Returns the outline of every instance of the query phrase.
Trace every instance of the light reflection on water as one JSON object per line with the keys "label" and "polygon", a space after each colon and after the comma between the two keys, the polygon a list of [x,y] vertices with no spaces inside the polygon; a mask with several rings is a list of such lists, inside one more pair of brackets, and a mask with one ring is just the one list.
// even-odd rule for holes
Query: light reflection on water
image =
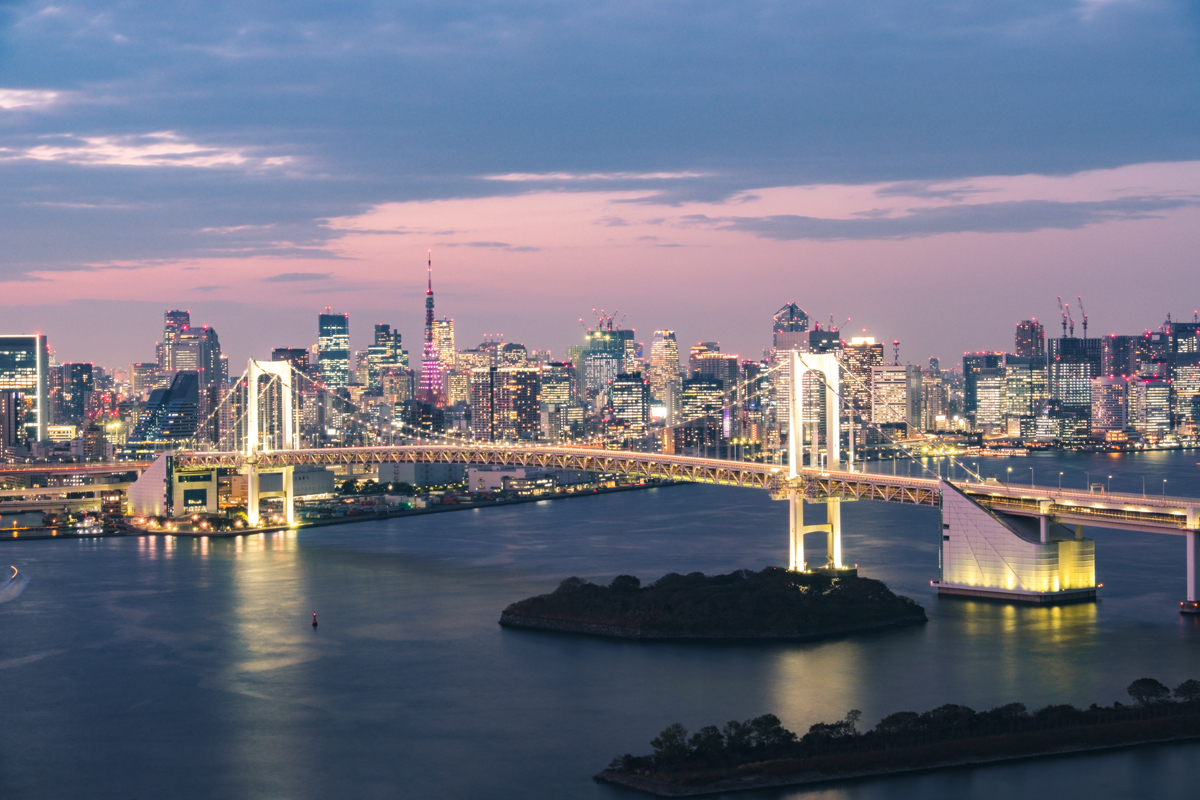
{"label": "light reflection on water", "polygon": [[[793,730],[861,708],[867,725],[897,710],[923,710],[954,701],[981,710],[1005,703],[1112,702],[1132,679],[1148,675],[1172,684],[1200,675],[1200,620],[1179,618],[1183,549],[1176,537],[1095,532],[1101,601],[1046,609],[931,596],[928,581],[936,575],[936,513],[856,502],[845,507],[848,559],[925,605],[931,618],[926,626],[815,643],[716,646],[619,642],[501,630],[495,623],[501,609],[514,600],[551,589],[568,574],[603,580],[626,572],[650,581],[666,572],[716,572],[781,563],[785,553],[786,509],[755,490],[680,488],[225,539],[165,536],[10,544],[6,552],[32,580],[20,598],[0,606],[1,797],[110,797],[617,798],[626,796],[589,779],[616,753],[647,751],[649,738],[676,719],[691,728],[774,712]],[[1016,796],[1186,797],[1199,746],[1148,748],[1100,757],[938,773],[764,796],[843,798],[1004,798]],[[1131,476],[1148,465],[1186,475],[1193,453],[1169,463],[1158,455],[1129,467]],[[1032,457],[1040,475],[1056,462]],[[48,766],[47,750],[71,754]]]}

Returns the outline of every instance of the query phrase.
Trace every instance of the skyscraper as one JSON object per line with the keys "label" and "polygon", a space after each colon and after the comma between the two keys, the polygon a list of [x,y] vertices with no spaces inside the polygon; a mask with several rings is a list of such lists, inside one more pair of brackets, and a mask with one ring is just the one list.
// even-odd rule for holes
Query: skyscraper
{"label": "skyscraper", "polygon": [[669,386],[678,386],[680,367],[678,346],[674,330],[659,330],[654,332],[651,347],[649,378],[652,396],[660,402],[665,402]]}
{"label": "skyscraper", "polygon": [[872,400],[871,392],[872,368],[883,365],[884,347],[882,343],[876,343],[873,337],[857,337],[851,339],[850,343],[843,348],[843,361],[847,375],[842,384],[843,395],[853,408],[856,414],[867,420],[871,419],[870,412]]}
{"label": "skyscraper", "polygon": [[690,348],[688,367],[688,378],[695,378],[700,376],[699,369],[699,360],[704,354],[720,352],[719,342],[713,342],[700,342]]}
{"label": "skyscraper", "polygon": [[807,347],[808,340],[805,335],[808,330],[809,320],[808,316],[796,303],[787,303],[773,316],[773,348],[788,350]]}
{"label": "skyscraper", "polygon": [[443,372],[455,369],[456,365],[455,332],[454,319],[445,317],[434,322],[434,341],[439,357],[440,365]]}
{"label": "skyscraper", "polygon": [[157,360],[161,370],[175,370],[180,369],[173,364],[174,346],[180,334],[190,329],[190,312],[182,310],[169,310],[164,313],[164,325],[163,338],[157,349]]}
{"label": "skyscraper", "polygon": [[1098,377],[1091,381],[1091,409],[1090,430],[1095,431],[1123,431],[1128,423],[1128,378],[1121,376],[1116,377]]}
{"label": "skyscraper", "polygon": [[164,350],[170,362],[172,371],[196,371],[201,389],[216,383],[223,383],[227,378],[219,340],[215,330],[207,326],[195,329],[188,325],[175,334],[169,343],[164,343]]}
{"label": "skyscraper", "polygon": [[432,289],[432,262],[430,253],[427,268],[427,290],[425,304],[425,336],[422,357],[422,369],[419,388],[417,392],[417,401],[436,407],[445,406],[444,383],[439,352],[434,333],[434,295]]}
{"label": "skyscraper", "polygon": [[1091,379],[1101,376],[1102,348],[1101,339],[1064,337],[1049,341],[1048,376],[1050,398],[1057,401],[1060,412],[1090,417],[1091,403]]}
{"label": "skyscraper", "polygon": [[348,315],[331,313],[329,307],[319,316],[318,365],[322,379],[326,386],[333,388],[346,387],[350,382],[349,377],[350,365],[349,322]]}
{"label": "skyscraper", "polygon": [[963,413],[968,414],[974,414],[977,410],[978,405],[976,381],[980,371],[984,369],[998,369],[1002,367],[1005,354],[1000,352],[978,352],[965,354],[963,358],[963,377],[964,381],[963,404]]}
{"label": "skyscraper", "polygon": [[0,391],[15,391],[21,394],[17,402],[20,433],[25,442],[46,441],[50,422],[49,376],[49,351],[45,335],[39,334],[0,336]]}
{"label": "skyscraper", "polygon": [[93,365],[89,363],[72,363],[62,365],[63,406],[64,420],[56,420],[56,423],[67,421],[78,423],[85,419],[88,398],[94,389],[93,382]]}
{"label": "skyscraper", "polygon": [[1035,319],[1018,322],[1015,338],[1016,355],[1022,357],[1045,357],[1045,343],[1044,326]]}
{"label": "skyscraper", "polygon": [[645,435],[649,418],[649,384],[643,379],[641,373],[619,373],[611,385],[611,402],[614,416],[619,426],[625,430],[630,437],[640,437]]}

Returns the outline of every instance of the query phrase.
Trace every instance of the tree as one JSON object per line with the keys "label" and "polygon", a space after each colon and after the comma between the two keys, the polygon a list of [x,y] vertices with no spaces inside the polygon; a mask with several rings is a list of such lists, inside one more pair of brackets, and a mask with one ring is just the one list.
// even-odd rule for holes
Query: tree
{"label": "tree", "polygon": [[651,741],[655,763],[661,765],[670,765],[682,762],[688,756],[688,730],[679,722],[670,725]]}
{"label": "tree", "polygon": [[720,760],[724,754],[725,750],[723,736],[716,726],[710,725],[703,727],[692,736],[689,742],[690,750],[705,761],[714,762]]}
{"label": "tree", "polygon": [[1193,679],[1188,679],[1175,688],[1174,693],[1175,697],[1184,702],[1194,702],[1200,698],[1200,681]]}
{"label": "tree", "polygon": [[609,587],[616,592],[631,592],[640,589],[640,579],[634,576],[626,575],[619,575],[612,580]]}
{"label": "tree", "polygon": [[1149,678],[1143,678],[1133,681],[1127,688],[1127,693],[1139,706],[1146,706],[1169,699],[1171,693],[1169,688],[1157,680]]}
{"label": "tree", "polygon": [[342,483],[340,490],[342,494],[354,494],[357,490],[357,482],[353,479],[348,479]]}

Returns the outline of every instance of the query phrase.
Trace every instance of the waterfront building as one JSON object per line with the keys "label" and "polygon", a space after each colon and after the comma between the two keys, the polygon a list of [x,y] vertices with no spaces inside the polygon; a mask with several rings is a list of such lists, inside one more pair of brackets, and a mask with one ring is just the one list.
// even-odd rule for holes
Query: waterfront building
{"label": "waterfront building", "polygon": [[1117,376],[1093,378],[1091,385],[1091,410],[1090,429],[1094,432],[1124,431],[1128,423],[1128,377]]}
{"label": "waterfront building", "polygon": [[1091,402],[1091,379],[1101,376],[1102,362],[1102,340],[1093,338],[1064,337],[1051,340],[1048,361],[1048,383],[1050,399],[1056,401],[1060,413],[1080,415],[1085,418],[1090,414]]}
{"label": "waterfront building", "polygon": [[1044,407],[1048,393],[1046,362],[1044,357],[1033,356],[1029,357],[1007,354],[1004,361],[1004,401],[1003,412],[1010,435],[1021,435],[1033,431],[1033,419],[1039,409]]}
{"label": "waterfront building", "polygon": [[[768,416],[773,418],[768,420],[773,430],[772,438],[777,445],[788,433],[790,416],[791,379],[791,362],[790,355],[792,351],[808,352],[810,346],[809,337],[809,316],[795,302],[784,305],[772,318],[772,342],[771,365],[774,369],[774,379],[771,387],[773,391]],[[811,407],[806,396],[805,408]],[[825,392],[818,392],[822,398]]]}
{"label": "waterfront building", "polygon": [[639,438],[645,435],[649,419],[649,386],[640,373],[619,373],[612,383],[610,393],[613,416],[630,437]]}
{"label": "waterfront building", "polygon": [[22,335],[0,335],[0,392],[15,392],[20,394],[16,400],[11,400],[17,409],[14,414],[21,419],[13,427],[19,430],[18,436],[24,444],[28,444],[47,440],[47,427],[51,424],[49,350],[45,335],[39,334]]}
{"label": "waterfront building", "polygon": [[1171,408],[1170,383],[1166,380],[1154,378],[1134,378],[1129,380],[1129,426],[1152,441],[1156,441],[1166,434],[1171,425]]}
{"label": "waterfront building", "polygon": [[330,388],[339,388],[349,385],[349,365],[350,355],[349,322],[348,315],[332,313],[328,307],[319,315],[318,358],[318,367],[323,383]]}
{"label": "waterfront building", "polygon": [[1172,383],[1174,423],[1178,427],[1190,422],[1200,422],[1196,415],[1200,408],[1200,353],[1190,353],[1177,354]]}
{"label": "waterfront building", "polygon": [[978,401],[976,387],[976,379],[980,371],[985,369],[992,370],[1002,368],[1005,354],[1001,352],[977,352],[964,354],[963,361],[963,413],[969,415],[975,414],[978,407]]}
{"label": "waterfront building", "polygon": [[939,430],[945,427],[947,414],[946,403],[946,394],[938,358],[930,358],[930,367],[922,374],[922,401],[923,429],[927,431]]}
{"label": "waterfront building", "polygon": [[1145,378],[1160,377],[1166,378],[1170,376],[1171,357],[1170,346],[1170,336],[1162,331],[1154,332],[1147,332],[1137,340],[1136,347],[1137,375]]}

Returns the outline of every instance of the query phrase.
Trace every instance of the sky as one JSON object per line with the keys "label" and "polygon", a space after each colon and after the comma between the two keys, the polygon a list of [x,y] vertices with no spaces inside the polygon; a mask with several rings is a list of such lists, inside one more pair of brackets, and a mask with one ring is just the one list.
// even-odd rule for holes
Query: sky
{"label": "sky", "polygon": [[248,357],[315,342],[318,314],[326,306],[351,315],[352,346],[364,348],[377,321],[399,327],[411,354],[421,351],[426,255],[432,250],[438,315],[455,318],[460,349],[490,334],[562,355],[602,307],[648,343],[656,329],[674,329],[683,349],[701,339],[753,359],[770,346],[770,316],[788,301],[852,334],[900,341],[901,361],[953,363],[967,350],[1011,348],[1015,322],[1033,316],[1058,331],[1060,295],[1078,321],[1081,295],[1092,333],[1137,333],[1200,309],[1200,3],[1165,0],[917,1],[462,2],[15,2],[0,0],[0,333],[44,331],[60,361],[90,361],[115,367],[152,359],[166,308],[190,308],[194,323],[216,327],[235,374]]}

